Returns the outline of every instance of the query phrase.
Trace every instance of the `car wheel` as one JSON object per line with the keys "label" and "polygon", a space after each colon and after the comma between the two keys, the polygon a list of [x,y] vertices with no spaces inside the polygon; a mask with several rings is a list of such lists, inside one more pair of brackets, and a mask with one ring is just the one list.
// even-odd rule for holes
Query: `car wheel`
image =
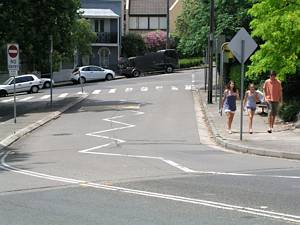
{"label": "car wheel", "polygon": [[107,74],[105,79],[108,81],[111,81],[113,79],[113,75],[111,74]]}
{"label": "car wheel", "polygon": [[1,90],[0,93],[0,97],[3,97],[7,96],[7,92],[5,90]]}
{"label": "car wheel", "polygon": [[85,77],[81,77],[78,79],[78,83],[81,84],[82,83],[83,85],[86,81]]}
{"label": "car wheel", "polygon": [[132,73],[133,77],[139,77],[140,75],[140,71],[136,70],[135,69]]}
{"label": "car wheel", "polygon": [[43,86],[43,88],[50,88],[51,87],[51,83],[49,82],[45,82]]}
{"label": "car wheel", "polygon": [[167,66],[165,70],[166,70],[166,73],[172,73],[174,69],[173,68],[172,66]]}
{"label": "car wheel", "polygon": [[32,86],[30,90],[31,93],[38,93],[39,89],[39,87],[37,86]]}

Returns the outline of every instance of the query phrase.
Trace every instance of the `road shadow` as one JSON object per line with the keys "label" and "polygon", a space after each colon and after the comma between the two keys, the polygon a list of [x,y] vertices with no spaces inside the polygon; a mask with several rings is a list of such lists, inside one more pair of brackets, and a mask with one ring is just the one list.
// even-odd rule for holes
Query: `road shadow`
{"label": "road shadow", "polygon": [[[22,152],[17,149],[10,147],[6,147],[0,152],[1,156],[1,160],[2,160],[4,156],[5,158],[4,162],[8,164],[9,165],[16,163],[23,162],[27,160],[27,159],[31,157],[31,154],[26,153]],[[24,166],[20,165],[18,165],[18,169],[29,169]],[[8,171],[0,167],[0,173],[6,172]],[[1,166],[3,167],[4,166],[1,162]],[[1,147],[3,147],[2,145]],[[7,157],[6,155],[7,153]]]}

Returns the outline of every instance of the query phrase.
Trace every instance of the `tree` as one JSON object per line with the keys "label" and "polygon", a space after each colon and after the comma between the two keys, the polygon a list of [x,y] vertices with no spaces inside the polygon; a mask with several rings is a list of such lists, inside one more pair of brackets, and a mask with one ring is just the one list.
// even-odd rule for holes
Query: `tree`
{"label": "tree", "polygon": [[146,47],[143,39],[141,35],[133,33],[129,33],[122,38],[122,55],[125,57],[130,57],[139,55],[143,55],[145,53]]}
{"label": "tree", "polygon": [[90,25],[89,21],[83,18],[79,19],[77,19],[74,25],[73,32],[73,36],[72,38],[74,42],[73,44],[78,52],[80,52],[81,55],[90,55],[91,53],[91,48],[92,50],[90,43],[95,42],[95,41],[97,37],[95,32],[92,32],[91,23]]}
{"label": "tree", "polygon": [[165,49],[166,45],[166,39],[167,37],[166,32],[162,31],[151,31],[153,32],[149,32],[144,35],[144,40],[146,47],[149,52],[153,52],[159,50]]}
{"label": "tree", "polygon": [[263,40],[263,44],[260,45],[260,48],[251,58],[252,63],[247,74],[251,77],[255,78],[269,70],[276,70],[281,80],[285,80],[287,75],[294,74],[296,73],[297,66],[299,66],[300,42],[300,0],[258,0],[249,11],[249,12],[253,19],[250,24],[253,30],[252,35]]}
{"label": "tree", "polygon": [[[177,34],[180,38],[178,49],[182,54],[187,56],[200,55],[202,51],[207,45],[209,30],[209,24],[210,14],[209,16],[210,1],[206,0],[183,0],[183,13],[178,18],[176,22],[176,29]],[[250,18],[247,14],[247,10],[252,6],[247,0],[215,0],[216,28],[215,36],[218,36],[222,34],[231,38],[241,26],[248,28]]]}
{"label": "tree", "polygon": [[[26,70],[38,70],[44,72],[49,72],[49,66],[50,35],[53,35],[54,53],[59,57],[64,57],[73,54],[75,46],[82,47],[78,36],[74,35],[74,30],[81,32],[83,30],[87,31],[87,24],[82,21],[78,21],[79,17],[78,11],[80,7],[80,0],[53,0],[49,1],[45,0],[1,0],[2,4],[0,6],[0,44],[3,45],[10,42],[16,42],[19,44],[21,51],[21,59],[27,66]],[[83,40],[90,40],[89,38]]]}

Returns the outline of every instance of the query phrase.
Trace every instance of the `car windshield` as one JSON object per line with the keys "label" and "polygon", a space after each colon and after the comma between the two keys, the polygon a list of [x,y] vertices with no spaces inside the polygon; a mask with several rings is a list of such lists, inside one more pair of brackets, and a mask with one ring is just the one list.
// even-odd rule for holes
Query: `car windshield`
{"label": "car windshield", "polygon": [[3,83],[3,85],[9,85],[13,79],[12,77],[10,78]]}

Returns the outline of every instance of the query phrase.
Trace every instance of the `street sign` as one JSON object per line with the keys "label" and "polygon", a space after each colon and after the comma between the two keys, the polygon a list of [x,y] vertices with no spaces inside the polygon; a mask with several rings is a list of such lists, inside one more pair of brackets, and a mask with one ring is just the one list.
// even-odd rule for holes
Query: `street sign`
{"label": "street sign", "polygon": [[[257,44],[256,43],[249,34],[244,28],[241,28],[238,32],[233,38],[228,45],[230,49],[233,53],[237,60],[241,63],[245,63],[247,60],[255,50],[257,48]],[[242,47],[241,42],[244,41],[244,54],[242,58]]]}
{"label": "street sign", "polygon": [[18,76],[18,71],[16,70],[9,70],[9,76],[14,77]]}
{"label": "street sign", "polygon": [[7,58],[8,66],[8,70],[12,70],[17,71],[19,70],[19,48],[18,44],[8,44],[7,47]]}

